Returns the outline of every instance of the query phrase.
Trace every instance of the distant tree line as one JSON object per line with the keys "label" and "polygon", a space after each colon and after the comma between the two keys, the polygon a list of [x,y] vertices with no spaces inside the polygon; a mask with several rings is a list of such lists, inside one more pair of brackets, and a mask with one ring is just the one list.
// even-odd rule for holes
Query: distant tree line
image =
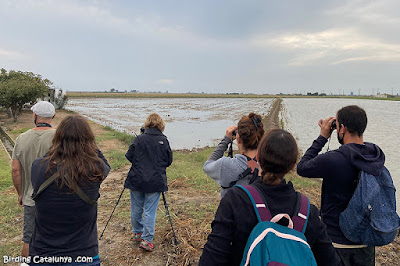
{"label": "distant tree line", "polygon": [[36,102],[38,98],[48,95],[50,87],[53,83],[51,81],[31,72],[26,72],[11,70],[7,72],[3,67],[0,71],[0,106],[7,109],[9,116],[13,116],[15,122],[18,121],[18,118],[22,111],[23,107],[26,103],[32,103]]}

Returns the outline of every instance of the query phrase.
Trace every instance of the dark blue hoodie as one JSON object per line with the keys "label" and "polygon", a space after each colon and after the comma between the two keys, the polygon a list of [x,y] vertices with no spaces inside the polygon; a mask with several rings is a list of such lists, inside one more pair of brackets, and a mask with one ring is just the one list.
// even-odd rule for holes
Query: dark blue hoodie
{"label": "dark blue hoodie", "polygon": [[373,175],[378,175],[382,172],[385,160],[385,156],[382,150],[376,145],[371,143],[357,144],[353,143],[342,145],[339,149],[331,151],[318,155],[328,140],[320,135],[306,152],[298,164],[297,169],[297,173],[301,176],[312,178],[323,178],[321,198],[321,217],[323,221],[327,226],[328,234],[334,243],[350,245],[358,244],[360,243],[354,243],[346,239],[339,227],[339,216],[346,208],[354,192],[359,172],[362,170]]}

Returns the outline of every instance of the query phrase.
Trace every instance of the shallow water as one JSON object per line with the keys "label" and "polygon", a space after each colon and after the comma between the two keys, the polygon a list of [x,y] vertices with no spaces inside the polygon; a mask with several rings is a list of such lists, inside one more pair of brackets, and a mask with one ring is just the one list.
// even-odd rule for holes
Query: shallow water
{"label": "shallow water", "polygon": [[[172,149],[190,149],[216,145],[223,138],[226,128],[237,123],[240,118],[250,112],[255,112],[263,115],[267,114],[273,99],[234,99],[214,98],[210,99],[196,98],[180,98],[176,99],[162,98],[121,99],[104,98],[92,99],[70,99],[66,108],[76,111],[94,121],[131,134],[138,133],[148,114],[155,112],[161,115],[166,123],[165,135],[168,136]],[[295,136],[300,149],[304,152],[319,135],[319,128],[317,124],[319,119],[334,116],[341,107],[354,104],[358,105],[366,110],[368,118],[368,125],[364,135],[364,141],[372,142],[380,146],[386,155],[386,161],[385,165],[390,171],[395,183],[396,188],[400,188],[400,168],[396,165],[400,160],[400,154],[398,150],[398,137],[400,130],[400,102],[390,101],[352,99],[323,99],[283,98],[283,109],[280,116],[285,121],[285,128]],[[339,147],[335,131],[329,145],[330,149],[335,149]],[[400,191],[396,195],[398,204],[400,202]],[[326,144],[323,153],[328,148]]]}
{"label": "shallow water", "polygon": [[[357,105],[361,107],[366,111],[368,119],[368,124],[364,136],[364,141],[375,143],[382,149],[386,156],[385,165],[390,172],[394,181],[396,189],[400,189],[400,168],[397,166],[400,161],[399,145],[400,121],[399,117],[400,111],[400,101],[394,101],[371,100],[351,99],[315,99],[285,98],[283,101],[284,109],[282,116],[286,121],[286,129],[292,133],[296,138],[299,148],[304,152],[319,135],[320,129],[318,125],[319,119],[336,115],[337,110],[348,105]],[[329,146],[331,150],[340,147],[336,135],[336,131],[334,131]],[[400,204],[400,191],[396,192],[397,203]],[[324,146],[323,152],[327,151],[327,145]],[[398,213],[400,209],[397,207]]]}
{"label": "shallow water", "polygon": [[139,134],[140,128],[149,114],[155,112],[159,114],[164,119],[166,126],[164,133],[168,138],[172,149],[190,149],[216,145],[224,137],[226,128],[232,125],[237,125],[238,120],[244,115],[253,112],[264,115],[268,112],[273,99],[251,99],[199,98],[194,99],[190,98],[179,98],[175,99],[165,98],[118,99],[104,98],[92,99],[70,99],[66,108],[77,112],[100,124],[109,126],[115,129],[132,134]]}

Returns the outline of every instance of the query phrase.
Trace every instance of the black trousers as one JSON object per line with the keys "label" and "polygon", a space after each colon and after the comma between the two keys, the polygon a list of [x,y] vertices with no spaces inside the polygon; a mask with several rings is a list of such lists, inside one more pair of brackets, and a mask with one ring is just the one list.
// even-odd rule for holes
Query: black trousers
{"label": "black trousers", "polygon": [[336,248],[336,250],[342,261],[344,266],[374,266],[375,264],[375,247],[367,247],[363,248]]}

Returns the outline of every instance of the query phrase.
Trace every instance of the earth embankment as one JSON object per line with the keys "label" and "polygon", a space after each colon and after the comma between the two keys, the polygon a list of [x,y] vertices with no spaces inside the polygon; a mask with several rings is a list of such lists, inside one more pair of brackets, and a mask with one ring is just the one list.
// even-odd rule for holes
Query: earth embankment
{"label": "earth embankment", "polygon": [[269,111],[267,115],[264,119],[264,127],[265,131],[272,130],[270,129],[282,128],[282,126],[280,123],[279,119],[279,115],[281,108],[281,102],[282,102],[281,98],[276,98],[278,99],[275,99],[271,106]]}

